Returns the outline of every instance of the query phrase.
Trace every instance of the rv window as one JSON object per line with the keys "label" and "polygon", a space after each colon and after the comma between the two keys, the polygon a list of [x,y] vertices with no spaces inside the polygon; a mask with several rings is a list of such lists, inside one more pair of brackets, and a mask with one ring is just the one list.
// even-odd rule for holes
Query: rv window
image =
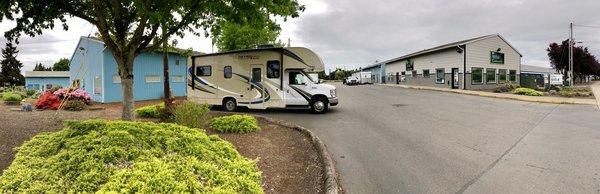
{"label": "rv window", "polygon": [[252,76],[251,81],[254,83],[261,82],[261,69],[259,68],[253,68],[252,71]]}
{"label": "rv window", "polygon": [[289,77],[290,78],[289,83],[291,85],[304,85],[305,83],[304,75],[300,72],[290,72]]}
{"label": "rv window", "polygon": [[232,77],[232,67],[230,66],[225,66],[224,69],[224,78],[228,79]]}
{"label": "rv window", "polygon": [[272,60],[274,61],[267,61],[267,78],[279,78],[280,76],[280,62],[276,60]]}
{"label": "rv window", "polygon": [[196,68],[196,76],[211,76],[212,72],[212,67],[210,66],[199,66],[197,67]]}

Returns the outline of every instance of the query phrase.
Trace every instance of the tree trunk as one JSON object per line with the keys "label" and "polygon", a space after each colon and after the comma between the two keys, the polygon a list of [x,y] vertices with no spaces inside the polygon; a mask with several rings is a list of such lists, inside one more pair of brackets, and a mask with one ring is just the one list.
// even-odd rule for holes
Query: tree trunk
{"label": "tree trunk", "polygon": [[[165,110],[165,114],[169,114],[169,116],[172,112],[172,103],[173,101],[172,96],[170,90],[169,74],[168,53],[168,48],[167,39],[164,39],[163,44],[163,63],[164,89],[164,96]],[[163,37],[166,35],[165,33],[167,31],[163,29]]]}
{"label": "tree trunk", "polygon": [[132,74],[130,78],[123,78],[123,76],[121,76],[121,81],[123,92],[123,105],[122,116],[122,120],[128,120],[128,121],[133,119],[134,102],[133,97],[133,76]]}

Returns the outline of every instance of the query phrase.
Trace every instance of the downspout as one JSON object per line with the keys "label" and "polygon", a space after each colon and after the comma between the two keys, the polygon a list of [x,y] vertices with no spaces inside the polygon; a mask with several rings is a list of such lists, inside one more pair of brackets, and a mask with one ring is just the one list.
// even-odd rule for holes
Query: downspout
{"label": "downspout", "polygon": [[459,49],[460,49],[463,54],[463,59],[462,57],[463,65],[463,78],[462,80],[463,84],[463,88],[461,89],[466,90],[466,49],[466,45],[467,44],[463,45],[465,48],[462,48],[460,45],[456,47]]}

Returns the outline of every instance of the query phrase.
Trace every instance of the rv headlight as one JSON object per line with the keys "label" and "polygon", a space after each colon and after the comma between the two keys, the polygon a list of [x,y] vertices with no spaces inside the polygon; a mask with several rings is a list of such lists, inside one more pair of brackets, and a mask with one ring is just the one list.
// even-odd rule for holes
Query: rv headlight
{"label": "rv headlight", "polygon": [[330,89],[330,93],[331,97],[336,97],[336,89],[332,89],[331,91]]}

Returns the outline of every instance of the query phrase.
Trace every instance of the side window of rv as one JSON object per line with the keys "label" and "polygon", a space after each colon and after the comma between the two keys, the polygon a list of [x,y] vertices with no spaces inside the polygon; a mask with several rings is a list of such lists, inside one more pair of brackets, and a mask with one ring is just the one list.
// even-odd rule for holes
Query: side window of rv
{"label": "side window of rv", "polygon": [[197,66],[196,69],[196,76],[211,76],[212,72],[212,67],[210,66]]}
{"label": "side window of rv", "polygon": [[267,61],[267,78],[279,78],[280,76],[280,62],[277,60],[273,60],[271,61]]}
{"label": "side window of rv", "polygon": [[305,81],[303,74],[299,72],[290,72],[289,77],[289,84],[292,85],[302,85],[306,82]]}
{"label": "side window of rv", "polygon": [[224,78],[228,79],[232,77],[232,67],[230,66],[225,66],[224,69]]}

